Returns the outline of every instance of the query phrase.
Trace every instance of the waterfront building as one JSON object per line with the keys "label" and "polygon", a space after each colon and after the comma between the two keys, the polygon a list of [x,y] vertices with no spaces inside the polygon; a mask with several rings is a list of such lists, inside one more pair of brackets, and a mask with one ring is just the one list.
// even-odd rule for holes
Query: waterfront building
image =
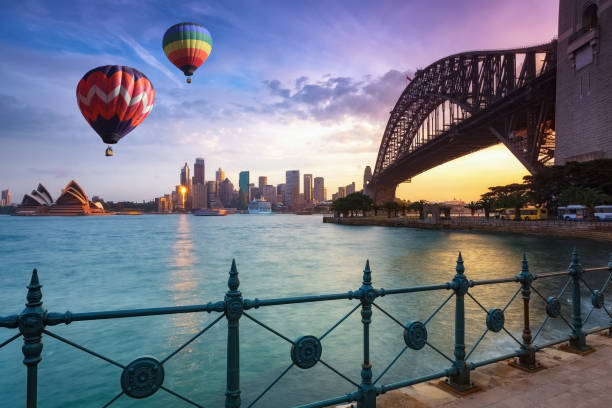
{"label": "waterfront building", "polygon": [[303,191],[303,198],[305,203],[311,203],[313,199],[313,178],[312,174],[304,174],[303,179],[304,184]]}
{"label": "waterfront building", "polygon": [[277,192],[276,188],[272,185],[265,185],[263,189],[263,197],[264,199],[272,204],[276,204],[277,202]]}
{"label": "waterfront building", "polygon": [[165,197],[156,197],[155,200],[156,211],[159,213],[164,213],[169,212],[168,209],[168,204]]}
{"label": "waterfront building", "polygon": [[11,194],[9,189],[5,189],[7,190],[2,190],[1,194],[1,198],[0,205],[3,206],[7,206],[11,205]]}
{"label": "waterfront building", "polygon": [[193,184],[204,184],[205,182],[205,162],[203,158],[196,158],[194,166],[194,169]]}
{"label": "waterfront building", "polygon": [[322,177],[315,177],[314,180],[313,197],[317,202],[321,202],[326,200],[326,197],[324,183],[324,178]]}
{"label": "waterfront building", "polygon": [[286,184],[282,183],[277,185],[277,202],[285,203],[284,202],[284,198],[286,189]]}
{"label": "waterfront building", "polygon": [[327,201],[327,188],[324,187],[323,190],[323,201]]}
{"label": "waterfront building", "polygon": [[217,186],[216,181],[208,181],[206,184],[207,203],[207,207],[210,208],[217,208],[219,207],[217,195]]}
{"label": "waterfront building", "polygon": [[215,180],[218,182],[216,183],[221,183],[226,179],[225,172],[219,167],[215,174],[216,175]]}
{"label": "waterfront building", "polygon": [[356,192],[356,187],[355,182],[352,182],[352,183],[346,186],[345,189],[345,195],[347,195],[352,194]]}
{"label": "waterfront building", "polygon": [[184,167],[181,168],[180,175],[180,185],[186,186],[187,187],[191,181],[190,174],[190,170],[186,162],[184,166]]}
{"label": "waterfront building", "polygon": [[71,180],[62,191],[58,199],[53,204],[53,199],[45,187],[41,184],[29,194],[25,194],[21,203],[16,210],[15,215],[59,215],[63,216],[84,215],[88,215],[104,213],[104,209],[101,203],[96,203],[89,201],[85,192],[76,181]]}
{"label": "waterfront building", "polygon": [[[192,186],[193,189],[192,194],[192,202],[191,209],[203,209],[208,207],[208,196],[207,194],[208,188],[207,184],[203,183],[197,183]],[[210,181],[207,183],[211,183],[215,184],[215,182]]]}
{"label": "waterfront building", "polygon": [[346,191],[346,187],[341,187],[343,186],[339,187],[338,188],[337,198],[342,198],[346,197],[347,193]]}
{"label": "waterfront building", "polygon": [[247,209],[249,201],[249,171],[243,171],[239,173],[239,205],[240,209]]}
{"label": "waterfront building", "polygon": [[40,183],[39,183],[38,187],[30,193],[24,195],[20,205],[17,206],[16,215],[34,214],[39,214],[46,213],[48,209],[53,203],[53,199],[47,189]]}
{"label": "waterfront building", "polygon": [[258,186],[259,194],[262,195],[263,195],[265,186],[268,185],[268,177],[266,176],[260,176],[258,179]]}
{"label": "waterfront building", "polygon": [[166,201],[166,208],[167,212],[173,212],[174,210],[174,203],[172,194],[165,194],[164,197]]}
{"label": "waterfront building", "polygon": [[556,80],[555,123],[555,165],[562,165],[570,161],[587,161],[595,159],[612,158],[612,123],[610,90],[612,85],[612,9],[609,2],[588,0],[561,0],[559,4]]}
{"label": "waterfront building", "polygon": [[284,204],[290,209],[294,209],[297,205],[299,200],[300,186],[300,179],[299,170],[287,170],[286,173],[286,178],[284,200]]}

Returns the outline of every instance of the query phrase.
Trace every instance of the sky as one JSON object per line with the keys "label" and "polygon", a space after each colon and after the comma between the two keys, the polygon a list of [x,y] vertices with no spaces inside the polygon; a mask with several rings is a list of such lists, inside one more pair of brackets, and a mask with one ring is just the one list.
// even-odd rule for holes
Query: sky
{"label": "sky", "polygon": [[[55,198],[69,181],[75,178],[90,196],[98,195],[107,200],[149,200],[171,191],[179,180],[180,169],[186,161],[192,169],[196,157],[206,158],[206,179],[214,179],[214,171],[220,166],[237,187],[239,171],[249,170],[255,184],[258,176],[267,176],[270,184],[284,183],[286,169],[324,177],[329,197],[338,187],[355,181],[359,189],[366,165],[374,166],[382,135],[391,110],[407,83],[406,76],[444,56],[467,50],[512,48],[551,41],[557,32],[558,0],[306,1],[136,1],[132,0],[50,1],[0,2],[0,189],[10,188],[15,202],[42,182]],[[87,71],[101,65],[127,65],[145,73],[156,89],[155,104],[148,117],[114,147],[114,157],[104,157],[105,146],[80,113],[75,98],[76,84]],[[446,164],[417,176],[397,189],[400,197],[413,200],[477,199],[490,186],[520,181],[527,170],[500,144]],[[213,39],[212,53],[187,85],[181,72],[168,61],[160,45],[166,28],[183,21],[196,21],[208,29]]]}

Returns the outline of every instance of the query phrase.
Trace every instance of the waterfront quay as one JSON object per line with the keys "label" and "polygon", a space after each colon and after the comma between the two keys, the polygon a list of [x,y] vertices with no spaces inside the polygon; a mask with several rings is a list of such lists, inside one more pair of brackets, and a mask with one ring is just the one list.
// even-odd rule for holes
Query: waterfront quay
{"label": "waterfront quay", "polygon": [[523,221],[503,220],[492,218],[488,219],[479,217],[454,217],[450,219],[428,219],[422,220],[417,217],[405,217],[367,216],[365,217],[324,217],[322,222],[336,224],[356,226],[360,225],[394,227],[401,227],[440,230],[452,230],[486,232],[504,234],[504,233],[540,236],[548,236],[574,238],[583,238],[595,240],[612,242],[612,222],[580,222],[553,220]]}

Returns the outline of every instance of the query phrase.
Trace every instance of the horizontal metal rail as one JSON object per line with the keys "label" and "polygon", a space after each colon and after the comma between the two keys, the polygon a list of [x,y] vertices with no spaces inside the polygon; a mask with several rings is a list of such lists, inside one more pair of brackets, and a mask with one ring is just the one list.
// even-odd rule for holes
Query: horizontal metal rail
{"label": "horizontal metal rail", "polygon": [[[608,329],[612,335],[612,320],[609,326],[586,330],[582,327],[596,311],[601,309],[608,317],[612,316],[604,301],[604,296],[612,279],[612,257],[606,267],[583,268],[574,249],[568,271],[546,273],[535,275],[530,273],[525,255],[521,262],[521,272],[513,277],[478,280],[467,280],[461,254],[457,259],[454,278],[449,282],[392,289],[373,288],[369,261],[366,262],[361,286],[355,290],[342,293],[263,299],[244,299],[239,289],[238,273],[234,260],[230,268],[227,291],[223,300],[197,305],[73,313],[69,311],[63,313],[47,312],[43,305],[38,273],[34,269],[28,288],[26,308],[19,314],[0,317],[0,327],[19,330],[5,340],[0,339],[0,349],[23,336],[23,362],[27,368],[26,407],[33,408],[37,406],[37,367],[42,358],[42,336],[47,336],[122,369],[121,380],[121,391],[113,396],[102,406],[107,407],[123,397],[146,398],[160,390],[193,406],[200,407],[198,402],[163,385],[165,363],[199,338],[224,318],[227,322],[227,377],[225,407],[236,408],[243,406],[240,387],[239,342],[239,321],[243,316],[291,345],[291,364],[245,406],[249,408],[256,405],[292,368],[306,370],[319,363],[356,388],[355,392],[302,405],[295,408],[315,408],[357,401],[359,408],[375,408],[377,396],[386,392],[430,380],[447,377],[446,384],[460,391],[467,391],[474,385],[470,379],[470,372],[480,367],[516,357],[518,366],[528,369],[536,369],[536,352],[544,348],[569,341],[569,346],[581,351],[590,349],[585,340],[588,334]],[[75,322],[179,314],[186,313],[220,313],[213,320],[164,358],[140,357],[128,364],[123,364],[49,330],[49,326]],[[306,335],[291,340],[271,324],[246,311],[264,307],[333,301],[352,300],[356,303],[347,313],[320,335]],[[361,309],[363,360],[360,370],[362,380],[359,384],[321,358],[323,340],[351,316],[357,309]],[[370,356],[370,327],[374,310],[401,327],[405,344],[401,351],[383,367],[377,377],[373,380]],[[375,301],[379,297],[441,290],[452,291],[423,321],[414,320],[407,322],[400,320]],[[387,384],[378,384],[395,364],[403,358],[408,348],[417,351],[426,346],[452,364],[449,368],[437,372]],[[455,328],[454,350],[450,353],[437,345],[428,336],[428,325],[443,309],[454,298]],[[485,337],[503,332],[518,346],[516,350],[478,361],[471,361],[471,357]],[[470,290],[481,286],[510,284],[520,284],[502,308],[489,308]],[[467,353],[465,340],[466,300],[474,302],[485,318],[486,328]],[[523,327],[521,340],[506,328],[505,312],[517,298],[523,300]],[[536,340],[549,321],[558,318],[571,330],[569,334],[558,339],[536,344]],[[546,317],[532,337],[530,322],[530,304],[532,291],[537,295],[535,299],[545,303]],[[568,279],[556,296],[546,296],[541,288],[533,286],[534,281],[564,276]],[[602,286],[597,288],[583,278],[586,273],[606,271],[608,275]],[[564,317],[559,299],[571,288],[571,318]],[[590,292],[592,306],[583,317],[581,287]]]}

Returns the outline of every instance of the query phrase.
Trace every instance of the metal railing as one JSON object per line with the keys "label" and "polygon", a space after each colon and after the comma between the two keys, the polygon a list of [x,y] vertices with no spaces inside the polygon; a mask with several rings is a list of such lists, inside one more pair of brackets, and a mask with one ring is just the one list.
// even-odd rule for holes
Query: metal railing
{"label": "metal railing", "polygon": [[[567,348],[586,353],[590,348],[586,341],[586,334],[607,329],[612,336],[612,321],[606,326],[587,331],[583,328],[595,310],[603,310],[612,319],[603,299],[612,278],[612,255],[607,267],[583,268],[574,249],[568,271],[535,275],[530,272],[526,258],[523,254],[520,273],[514,277],[483,280],[467,280],[460,252],[457,260],[453,279],[447,283],[393,289],[373,288],[369,261],[366,262],[361,285],[357,290],[343,293],[267,299],[244,299],[239,289],[238,271],[233,260],[229,273],[228,289],[223,300],[199,305],[78,313],[48,313],[42,303],[42,294],[37,269],[33,271],[28,287],[26,308],[19,314],[0,318],[0,327],[19,329],[17,333],[0,343],[0,349],[23,336],[23,362],[27,368],[27,383],[26,406],[32,408],[37,407],[37,368],[42,358],[42,336],[46,335],[122,369],[120,391],[101,406],[109,407],[121,397],[146,398],[161,390],[195,407],[202,405],[164,385],[164,364],[222,320],[227,319],[227,351],[225,408],[241,408],[239,322],[243,316],[290,344],[289,355],[291,362],[287,368],[250,402],[249,407],[255,406],[268,391],[294,367],[305,371],[319,363],[355,387],[355,391],[336,397],[300,405],[299,408],[313,408],[355,402],[359,408],[376,408],[376,397],[388,391],[430,380],[447,377],[441,384],[460,392],[469,392],[474,386],[470,379],[470,372],[478,367],[515,357],[514,366],[528,370],[537,370],[536,352],[543,348],[568,341]],[[175,350],[160,360],[152,357],[140,357],[125,365],[54,333],[48,327],[73,322],[201,312],[220,314],[215,319]],[[321,335],[305,335],[293,340],[251,315],[250,310],[272,306],[331,301],[346,300],[358,302],[352,309]],[[357,384],[322,358],[322,340],[357,310],[361,309],[363,360],[360,368],[361,382]],[[402,328],[405,346],[374,379],[370,357],[370,328],[374,308]],[[424,321],[402,322],[375,301],[382,297],[432,291],[451,291]],[[451,366],[438,372],[382,385],[381,380],[408,349],[421,350],[427,346],[449,362]],[[428,324],[454,297],[455,303],[454,347],[451,357],[434,345],[428,335]],[[469,360],[488,332],[506,334],[518,346],[514,352],[479,361]],[[507,284],[519,285],[502,308],[486,308],[469,290],[481,286]],[[486,329],[466,353],[466,315],[465,302],[467,296],[484,312]],[[523,302],[523,325],[521,339],[506,328],[505,312],[520,294]],[[544,343],[536,342],[550,319],[561,319],[570,331],[562,338]],[[530,306],[532,291],[545,305],[546,317],[533,335],[530,322]],[[557,296],[547,296],[533,285],[534,281],[567,276],[567,280]],[[608,271],[607,277],[600,288],[594,289],[584,278],[585,272]],[[571,317],[566,318],[560,299],[571,286]],[[583,287],[590,292],[591,309],[583,316],[581,293]]]}

